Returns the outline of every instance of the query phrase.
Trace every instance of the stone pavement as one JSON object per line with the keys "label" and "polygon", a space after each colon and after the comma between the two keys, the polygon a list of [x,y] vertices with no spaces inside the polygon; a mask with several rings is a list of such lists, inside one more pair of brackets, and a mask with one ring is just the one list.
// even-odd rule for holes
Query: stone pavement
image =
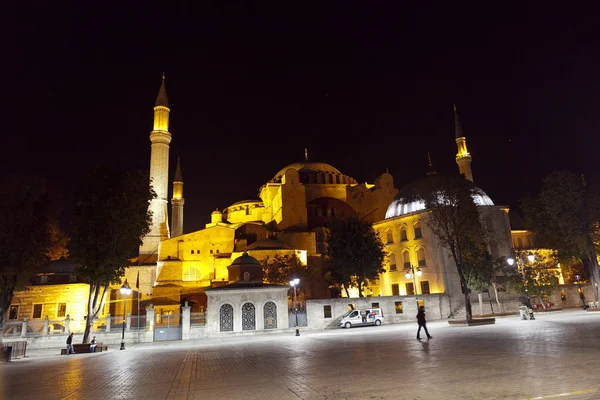
{"label": "stone pavement", "polygon": [[535,321],[522,321],[514,317],[498,318],[496,325],[465,327],[449,326],[445,320],[428,324],[433,340],[415,340],[416,324],[387,325],[372,327],[306,332],[297,337],[290,333],[133,345],[120,352],[116,346],[105,353],[56,356],[57,351],[33,351],[27,358],[0,365],[0,399],[245,399],[487,399],[600,399],[600,381],[597,376],[600,365],[600,313],[587,313],[579,310],[540,314]]}

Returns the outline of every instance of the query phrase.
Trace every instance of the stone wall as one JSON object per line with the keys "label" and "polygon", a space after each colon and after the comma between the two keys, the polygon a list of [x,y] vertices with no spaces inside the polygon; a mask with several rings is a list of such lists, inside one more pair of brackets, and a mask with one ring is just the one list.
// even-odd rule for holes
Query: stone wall
{"label": "stone wall", "polygon": [[[376,296],[378,297],[354,298],[343,298],[316,300],[308,300],[306,304],[308,328],[315,329],[338,328],[337,319],[348,311],[351,303],[356,309],[373,308],[377,306],[382,309],[385,318],[384,323],[389,324],[413,321],[416,321],[416,315],[418,311],[416,296]],[[450,314],[449,302],[447,296],[442,294],[432,294],[428,295],[419,295],[417,300],[423,300],[428,320],[433,320],[445,318]],[[326,306],[331,309],[331,317],[325,317]]]}

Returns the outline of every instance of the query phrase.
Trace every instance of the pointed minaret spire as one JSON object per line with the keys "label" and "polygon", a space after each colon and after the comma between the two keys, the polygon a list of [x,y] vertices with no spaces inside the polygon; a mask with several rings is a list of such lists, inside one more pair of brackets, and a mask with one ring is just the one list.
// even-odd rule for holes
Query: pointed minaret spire
{"label": "pointed minaret spire", "polygon": [[428,157],[429,170],[427,174],[428,176],[432,175],[436,175],[437,173],[437,172],[434,167],[432,161],[430,153],[429,152],[427,153]]}
{"label": "pointed minaret spire", "polygon": [[176,170],[174,178],[174,182],[183,182],[180,163],[180,158],[178,157],[177,163]]}
{"label": "pointed minaret spire", "polygon": [[466,179],[473,182],[473,177],[471,167],[471,156],[467,149],[466,138],[462,130],[458,116],[455,103],[454,105],[455,127],[455,139],[457,147],[456,161],[459,167],[460,174]]}
{"label": "pointed minaret spire", "polygon": [[183,234],[183,213],[184,209],[183,186],[183,181],[180,162],[180,159],[178,158],[173,184],[173,196],[171,201],[172,211],[172,218],[171,237],[175,237]]}
{"label": "pointed minaret spire", "polygon": [[163,71],[162,76],[162,80],[158,95],[155,103],[155,107],[161,106],[169,108],[168,98],[167,95],[165,81],[165,74]]}
{"label": "pointed minaret spire", "polygon": [[460,122],[457,112],[456,104],[454,104],[454,108],[455,126],[455,137],[457,138],[464,137],[464,136]]}
{"label": "pointed minaret spire", "polygon": [[304,150],[305,157],[305,161],[308,161],[308,151],[306,147]]}

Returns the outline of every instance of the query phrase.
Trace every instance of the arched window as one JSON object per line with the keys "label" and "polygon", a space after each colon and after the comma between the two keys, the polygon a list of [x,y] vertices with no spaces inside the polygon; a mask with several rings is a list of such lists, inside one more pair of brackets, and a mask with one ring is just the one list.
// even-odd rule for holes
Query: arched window
{"label": "arched window", "polygon": [[183,270],[185,271],[184,272],[183,277],[183,281],[194,281],[198,280],[198,268],[194,266],[190,266]]}
{"label": "arched window", "polygon": [[407,236],[407,232],[406,225],[405,227],[404,225],[400,227],[400,240],[402,241],[406,241],[408,240]]}
{"label": "arched window", "polygon": [[396,261],[396,257],[394,253],[391,253],[389,256],[390,267],[390,271],[395,271],[397,270]]}
{"label": "arched window", "polygon": [[243,278],[244,282],[249,282],[250,280],[250,274],[247,270],[246,272],[244,272]]}
{"label": "arched window", "polygon": [[242,307],[242,330],[255,330],[256,328],[255,306],[251,303],[245,303]]}
{"label": "arched window", "polygon": [[426,265],[425,249],[424,248],[420,248],[417,250],[418,266],[421,267],[425,267]]}
{"label": "arched window", "polygon": [[414,226],[415,239],[422,238],[422,229],[421,222],[416,222]]}
{"label": "arched window", "polygon": [[494,226],[493,219],[489,216],[485,218],[487,230],[489,232],[493,232],[494,230]]}
{"label": "arched window", "polygon": [[264,329],[277,329],[277,308],[275,303],[268,301],[264,306]]}
{"label": "arched window", "polygon": [[386,243],[393,243],[393,233],[391,229],[388,229],[386,233]]}
{"label": "arched window", "polygon": [[222,332],[229,331],[233,331],[233,307],[229,304],[223,304],[220,309],[220,331]]}
{"label": "arched window", "polygon": [[410,255],[408,250],[407,250],[403,252],[403,264],[405,269],[407,269],[411,267],[410,259]]}

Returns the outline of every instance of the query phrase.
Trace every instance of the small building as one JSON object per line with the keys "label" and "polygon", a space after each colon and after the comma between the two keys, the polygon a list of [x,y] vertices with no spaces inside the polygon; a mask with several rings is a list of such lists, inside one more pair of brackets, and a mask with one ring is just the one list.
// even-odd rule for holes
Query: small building
{"label": "small building", "polygon": [[289,325],[288,314],[288,286],[264,284],[262,267],[258,260],[244,252],[241,256],[236,258],[231,265],[227,267],[229,276],[229,284],[204,290],[207,296],[206,330],[208,334],[235,332],[247,332],[288,329]]}

